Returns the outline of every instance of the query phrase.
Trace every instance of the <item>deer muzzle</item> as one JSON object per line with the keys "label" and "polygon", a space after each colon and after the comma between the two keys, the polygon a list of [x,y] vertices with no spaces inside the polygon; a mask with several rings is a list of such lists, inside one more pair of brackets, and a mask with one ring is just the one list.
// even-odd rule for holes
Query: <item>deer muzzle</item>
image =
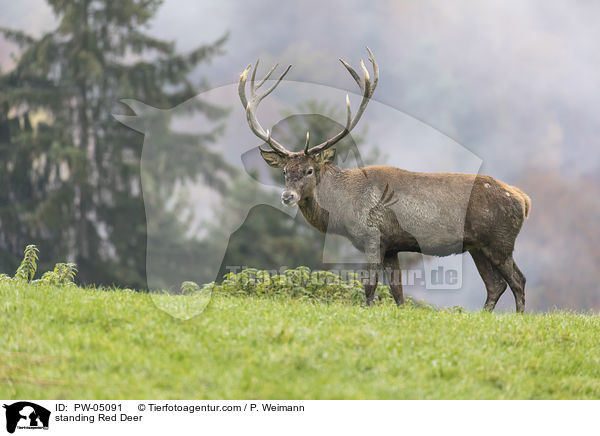
{"label": "deer muzzle", "polygon": [[281,200],[284,205],[292,206],[296,204],[298,201],[299,196],[296,192],[288,190],[286,190],[282,193],[281,198]]}

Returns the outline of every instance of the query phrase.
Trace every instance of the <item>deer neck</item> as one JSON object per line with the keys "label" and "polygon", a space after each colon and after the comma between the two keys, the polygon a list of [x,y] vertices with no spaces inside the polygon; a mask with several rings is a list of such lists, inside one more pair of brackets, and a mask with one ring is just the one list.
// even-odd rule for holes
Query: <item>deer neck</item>
{"label": "deer neck", "polygon": [[338,203],[345,201],[348,193],[344,193],[342,181],[343,177],[343,171],[337,167],[330,165],[325,168],[312,195],[300,201],[298,205],[301,212],[308,223],[320,231],[324,233],[328,231],[332,232],[336,232],[336,223],[330,219],[330,212],[334,212],[331,217],[336,216],[335,209],[342,206]]}

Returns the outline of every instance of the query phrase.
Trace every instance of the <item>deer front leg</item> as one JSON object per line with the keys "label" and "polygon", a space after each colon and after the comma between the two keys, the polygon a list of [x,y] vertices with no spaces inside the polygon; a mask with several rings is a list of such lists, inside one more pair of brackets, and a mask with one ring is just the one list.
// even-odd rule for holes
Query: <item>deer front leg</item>
{"label": "deer front leg", "polygon": [[367,264],[368,272],[368,276],[364,284],[366,299],[366,303],[369,307],[373,302],[374,297],[378,282],[378,270],[381,266],[374,264]]}
{"label": "deer front leg", "polygon": [[[394,193],[387,184],[382,193],[374,183],[366,194],[367,207],[365,209],[364,221],[360,221],[365,224],[361,229],[366,237],[365,240],[365,254],[367,259],[368,277],[364,285],[367,305],[371,305],[373,300],[378,281],[378,276],[381,271],[383,262],[385,262],[383,255],[384,251],[381,246],[381,230],[385,222],[385,217],[389,212],[389,207],[399,201],[394,198]],[[398,295],[397,286],[394,290],[394,297],[398,304],[402,304],[403,300],[401,287]],[[398,261],[396,256],[394,268],[399,271]]]}
{"label": "deer front leg", "polygon": [[378,276],[382,267],[382,260],[381,251],[379,245],[379,236],[376,241],[369,241],[366,246],[365,252],[367,260],[367,272],[366,277],[363,283],[365,289],[366,301],[367,306],[371,305],[373,301],[378,282]]}

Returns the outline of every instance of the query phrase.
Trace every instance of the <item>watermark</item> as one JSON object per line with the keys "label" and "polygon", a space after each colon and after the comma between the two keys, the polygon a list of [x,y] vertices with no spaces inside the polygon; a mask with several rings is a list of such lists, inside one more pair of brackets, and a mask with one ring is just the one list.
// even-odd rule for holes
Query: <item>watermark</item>
{"label": "watermark", "polygon": [[[415,251],[433,252],[435,241],[426,222],[441,216],[447,218],[443,230],[453,235],[452,252],[460,253],[471,186],[467,183],[450,210],[442,210],[426,199],[406,195],[397,187],[378,186],[362,168],[374,164],[425,172],[449,172],[478,173],[482,160],[447,136],[402,111],[383,104],[371,98],[358,127],[335,145],[336,154],[327,156],[337,169],[365,175],[368,194],[353,208],[335,208],[339,197],[320,201],[319,207],[327,212],[328,219],[319,230],[301,215],[295,201],[296,192],[289,193],[289,184],[282,170],[270,167],[263,151],[273,150],[268,143],[257,139],[249,128],[247,120],[256,116],[241,105],[238,82],[208,91],[170,110],[157,109],[135,100],[122,100],[136,115],[114,115],[117,120],[144,134],[141,178],[148,225],[146,259],[147,280],[155,306],[175,317],[187,320],[204,311],[211,297],[211,288],[202,284],[219,281],[237,265],[244,265],[281,274],[282,265],[332,265],[331,272],[345,274],[340,265],[351,264],[373,265],[382,260],[378,242],[359,248],[339,232],[329,230],[348,217],[348,211],[360,213],[355,222],[366,222],[369,241],[378,241],[387,236],[380,230],[385,220],[396,220],[400,234],[411,236]],[[346,126],[345,101],[355,112],[364,102],[364,95],[317,84],[284,80],[279,88],[261,103],[260,121],[267,139],[275,138],[290,150],[299,151],[332,137]],[[462,256],[443,258],[425,256],[401,269],[386,274],[387,266],[382,264],[379,271],[385,282],[434,290],[454,290],[462,287]],[[208,105],[229,109],[228,115],[219,125],[210,117],[194,109]],[[362,283],[373,278],[377,272],[354,267],[349,273]],[[181,227],[186,237],[170,236],[176,227]],[[263,89],[270,89],[277,81],[266,80]]]}
{"label": "watermark", "polygon": [[276,278],[280,284],[292,287],[312,285],[313,286],[325,286],[335,284],[340,281],[349,282],[357,281],[362,284],[370,281],[376,276],[385,275],[384,284],[396,285],[400,284],[404,287],[417,286],[432,290],[442,287],[446,289],[458,289],[461,284],[461,276],[462,270],[456,269],[447,269],[441,265],[429,270],[412,268],[397,270],[385,267],[381,270],[365,269],[339,269],[317,270],[305,275],[297,274],[288,274],[288,266],[283,266],[278,269],[258,271],[248,266],[226,266],[227,274],[247,273],[239,275],[239,284],[243,286],[256,286],[270,283]]}
{"label": "watermark", "polygon": [[[46,400],[42,402],[45,409],[52,411],[51,422],[47,431],[16,429],[15,435],[71,435],[172,434],[188,434],[192,428],[196,434],[259,434],[263,435],[280,434],[282,426],[293,428],[297,434],[356,433],[366,434],[375,430],[380,434],[389,428],[387,418],[396,416],[399,404],[393,401],[375,402],[367,400],[341,401],[301,400],[149,400],[96,401],[84,400]],[[497,425],[502,434],[511,432],[515,425],[528,433],[547,432],[558,427],[565,432],[572,430],[583,435],[594,425],[596,404],[592,402],[531,403],[505,402],[497,405],[503,415],[515,416],[515,420],[500,420]],[[436,433],[448,433],[449,423],[456,423],[457,435],[477,435],[488,422],[486,412],[489,407],[485,402],[474,402],[466,411],[463,404],[458,402],[432,402],[423,407],[421,402],[408,402],[401,403],[406,415],[414,418],[407,421],[407,430],[415,434],[422,430],[422,423],[430,420],[427,427]],[[531,408],[528,404],[538,404],[539,414],[533,414],[542,418],[549,413],[560,420],[531,419]],[[360,416],[370,416],[370,420],[356,419]],[[523,407],[529,407],[528,414],[523,414]],[[439,419],[431,420],[432,412]],[[9,434],[2,429],[0,434]]]}
{"label": "watermark", "polygon": [[6,431],[11,434],[18,430],[48,430],[51,412],[47,409],[35,403],[24,401],[20,401],[9,405],[5,404],[3,406],[5,410],[6,422]]}

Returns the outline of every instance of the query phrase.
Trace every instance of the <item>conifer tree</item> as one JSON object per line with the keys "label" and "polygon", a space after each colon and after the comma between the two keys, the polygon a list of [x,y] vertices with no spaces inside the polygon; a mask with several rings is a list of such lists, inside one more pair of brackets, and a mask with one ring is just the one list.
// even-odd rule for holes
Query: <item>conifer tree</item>
{"label": "conifer tree", "polygon": [[[222,51],[227,36],[182,55],[177,52],[174,43],[154,38],[144,30],[162,2],[155,0],[48,0],[59,23],[56,29],[37,38],[19,30],[1,29],[3,36],[19,46],[15,68],[0,75],[0,263],[0,270],[11,270],[16,267],[24,246],[35,242],[43,254],[42,269],[58,261],[77,262],[80,280],[86,283],[115,283],[120,285],[145,287],[146,225],[140,178],[140,160],[143,136],[122,125],[111,116],[122,98],[134,98],[159,108],[171,108],[200,92],[189,79],[191,72],[199,65],[208,61]],[[226,114],[223,109],[199,102],[194,108],[217,122]],[[215,135],[197,137],[197,153],[210,153],[206,146]],[[203,168],[187,168],[188,177],[202,175]],[[185,233],[185,225],[172,225],[170,233]],[[226,165],[222,160],[212,155],[212,161]],[[177,183],[175,176],[169,183]]]}

